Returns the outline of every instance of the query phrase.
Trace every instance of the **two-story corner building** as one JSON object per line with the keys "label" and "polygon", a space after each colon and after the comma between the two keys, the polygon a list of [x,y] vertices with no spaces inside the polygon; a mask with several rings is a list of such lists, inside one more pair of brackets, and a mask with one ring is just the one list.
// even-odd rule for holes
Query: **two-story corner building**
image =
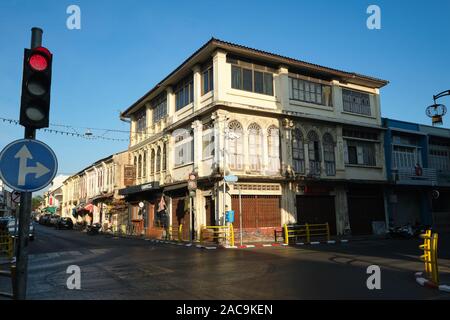
{"label": "two-story corner building", "polygon": [[[273,230],[285,223],[302,222],[316,223],[329,222],[333,233],[341,234],[351,230],[354,234],[372,233],[372,221],[385,221],[384,200],[382,186],[386,180],[384,164],[383,131],[381,120],[379,90],[387,81],[321,66],[226,42],[212,38],[152,89],[122,113],[122,117],[131,118],[131,142],[129,148],[136,170],[136,185],[119,191],[126,197],[133,220],[151,235],[161,224],[161,198],[163,197],[171,225],[185,224],[185,238],[189,238],[189,228],[196,237],[201,225],[223,225],[225,209],[235,210],[234,228],[239,232],[241,221],[246,241],[264,238],[273,239]],[[197,174],[197,190],[193,202],[194,213],[190,219],[187,186],[188,175],[192,172]],[[238,175],[239,183],[223,187],[224,175]]]}
{"label": "two-story corner building", "polygon": [[436,185],[437,179],[436,169],[430,167],[428,152],[428,137],[426,133],[420,131],[420,124],[384,118],[383,123],[386,129],[385,138],[385,154],[387,175],[390,185],[386,190],[387,208],[389,219],[389,224],[393,226],[403,226],[409,224],[413,226],[419,224],[431,224],[431,205],[430,198],[431,192]]}
{"label": "two-story corner building", "polygon": [[386,165],[388,179],[391,184],[387,192],[388,213],[390,222],[396,226],[421,224],[426,225],[431,225],[436,229],[446,229],[450,227],[450,130],[414,123],[390,119],[383,119],[383,124],[386,128],[385,143]]}
{"label": "two-story corner building", "polygon": [[117,226],[128,223],[128,209],[123,200],[123,197],[118,194],[118,190],[133,182],[127,182],[125,178],[126,171],[130,169],[128,167],[129,160],[128,153],[125,151],[104,158],[85,168],[76,174],[71,176],[65,180],[62,187],[63,199],[63,216],[70,217],[80,222],[84,220],[88,223],[99,223],[109,226]]}

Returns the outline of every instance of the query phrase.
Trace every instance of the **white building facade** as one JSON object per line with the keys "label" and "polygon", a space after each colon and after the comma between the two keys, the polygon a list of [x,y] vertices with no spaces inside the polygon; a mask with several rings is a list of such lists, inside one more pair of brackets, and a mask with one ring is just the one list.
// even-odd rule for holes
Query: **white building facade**
{"label": "white building facade", "polygon": [[[329,223],[334,234],[363,234],[372,232],[372,222],[385,222],[383,185],[386,181],[380,106],[380,88],[388,83],[384,80],[329,68],[226,42],[212,38],[156,86],[122,113],[122,117],[131,119],[129,154],[135,169],[135,185],[120,191],[130,206],[130,220],[150,236],[157,235],[161,223],[160,204],[163,197],[169,223],[173,228],[183,223],[186,237],[198,238],[201,225],[219,225],[224,223],[224,212],[231,209],[235,211],[235,229],[239,230],[241,219],[245,241],[273,239],[274,230],[286,223]],[[189,209],[187,178],[191,172],[197,175],[197,188],[193,201],[193,214]],[[236,175],[239,179],[238,184],[224,186],[223,175]],[[242,213],[239,209],[239,191],[241,195]]]}

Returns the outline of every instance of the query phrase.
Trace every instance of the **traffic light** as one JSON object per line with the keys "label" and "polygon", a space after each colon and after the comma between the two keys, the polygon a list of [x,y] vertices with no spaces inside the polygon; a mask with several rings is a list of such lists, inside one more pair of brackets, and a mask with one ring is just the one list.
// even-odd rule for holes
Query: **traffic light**
{"label": "traffic light", "polygon": [[44,128],[49,126],[50,96],[52,61],[52,55],[49,50],[43,47],[37,47],[33,49],[25,49],[24,56],[21,103],[20,114],[20,124],[25,127],[37,129]]}

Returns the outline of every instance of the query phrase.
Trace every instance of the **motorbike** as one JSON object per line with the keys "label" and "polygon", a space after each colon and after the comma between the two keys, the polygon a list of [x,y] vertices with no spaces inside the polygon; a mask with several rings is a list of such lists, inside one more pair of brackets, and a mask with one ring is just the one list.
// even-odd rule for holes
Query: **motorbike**
{"label": "motorbike", "polygon": [[413,238],[417,238],[427,230],[431,228],[431,226],[422,225],[414,226],[414,227],[408,223],[407,225],[399,226],[394,226],[389,228],[389,235],[394,238],[404,238],[408,239]]}
{"label": "motorbike", "polygon": [[88,225],[86,228],[86,230],[87,234],[91,235],[95,235],[99,234],[99,229],[100,231],[101,227],[100,223],[95,223],[91,225]]}

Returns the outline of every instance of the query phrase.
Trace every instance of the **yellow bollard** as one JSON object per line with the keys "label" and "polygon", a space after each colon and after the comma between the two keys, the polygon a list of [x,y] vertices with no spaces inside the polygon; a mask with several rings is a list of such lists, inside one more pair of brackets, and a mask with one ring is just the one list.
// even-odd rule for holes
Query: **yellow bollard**
{"label": "yellow bollard", "polygon": [[306,240],[307,238],[306,242],[309,243],[310,243],[310,231],[308,223],[305,224],[306,230]]}
{"label": "yellow bollard", "polygon": [[431,265],[431,230],[427,230],[424,235],[423,233],[420,237],[424,239],[424,244],[419,246],[420,249],[424,251],[424,254],[420,256],[420,260],[424,261],[424,266],[425,272],[429,278],[431,275],[432,268]]}
{"label": "yellow bollard", "polygon": [[230,233],[230,245],[234,247],[234,231],[233,224],[231,224],[229,225]]}
{"label": "yellow bollard", "polygon": [[439,285],[439,276],[438,265],[437,254],[438,238],[438,234],[436,233],[432,235],[431,242],[431,247],[430,255],[431,265],[430,263],[432,270],[431,268],[432,281],[437,285]]}
{"label": "yellow bollard", "polygon": [[284,235],[284,242],[285,244],[289,244],[289,236],[287,224],[285,224],[283,225]]}
{"label": "yellow bollard", "polygon": [[181,242],[182,240],[182,224],[180,224],[178,230],[178,242]]}

